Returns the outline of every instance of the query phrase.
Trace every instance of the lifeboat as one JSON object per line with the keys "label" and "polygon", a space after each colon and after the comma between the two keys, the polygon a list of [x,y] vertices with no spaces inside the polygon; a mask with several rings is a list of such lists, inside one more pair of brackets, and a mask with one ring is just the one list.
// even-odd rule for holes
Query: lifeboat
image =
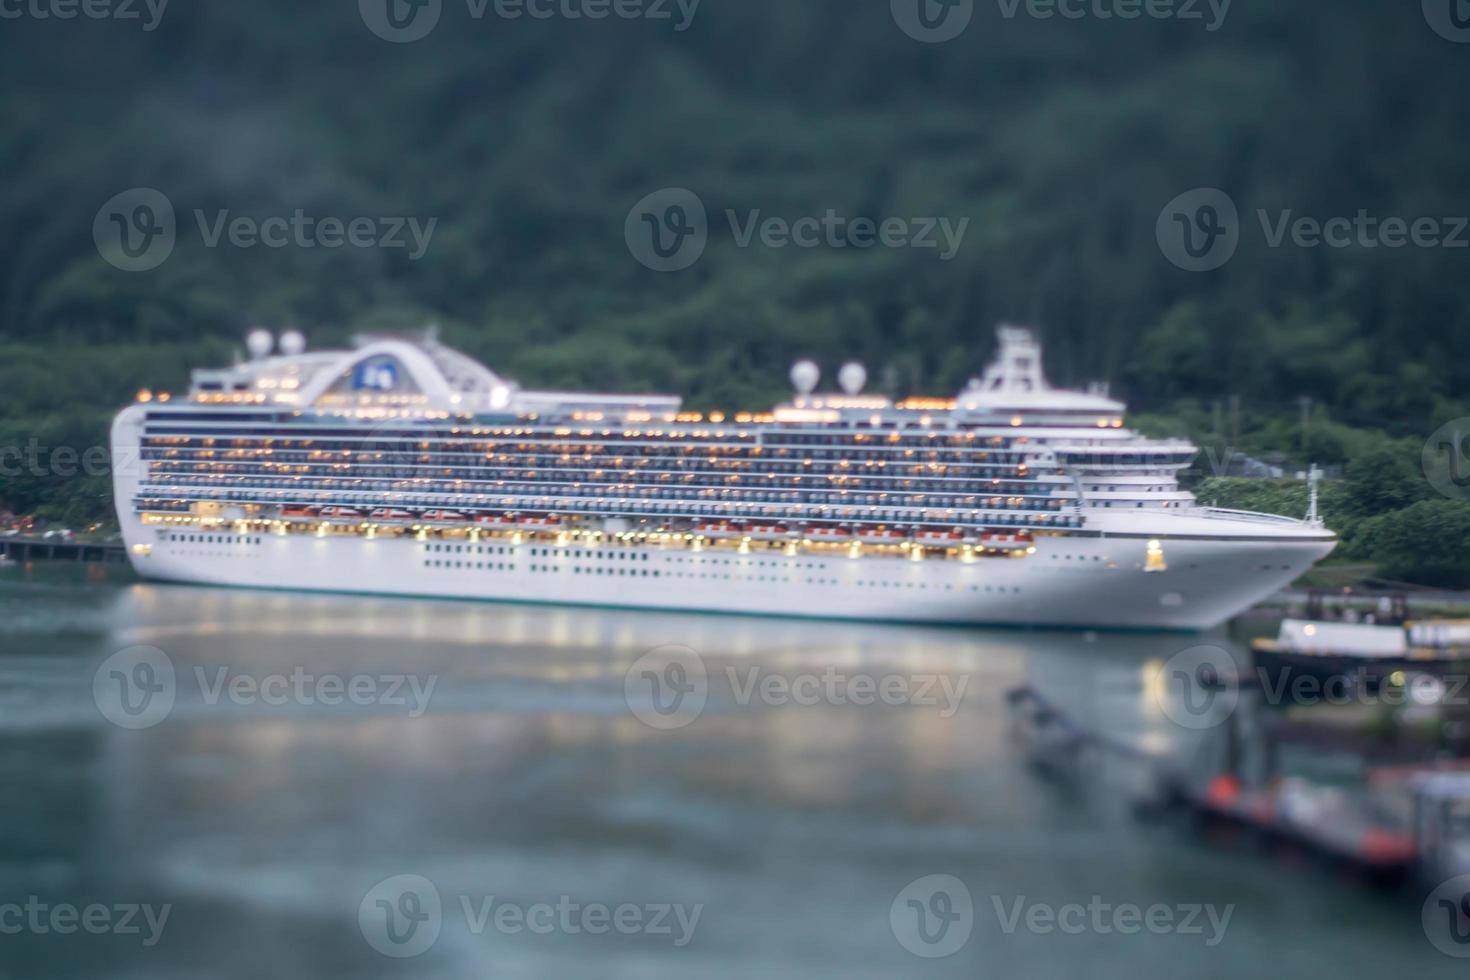
{"label": "lifeboat", "polygon": [[289,519],[315,519],[318,515],[318,508],[309,506],[291,505],[283,508],[281,512],[281,517]]}
{"label": "lifeboat", "polygon": [[563,530],[566,524],[559,518],[551,516],[524,516],[517,522],[520,528],[530,531],[551,532]]}
{"label": "lifeboat", "polygon": [[760,540],[778,540],[786,538],[789,533],[788,528],[782,525],[763,525],[757,524],[749,526],[746,530],[746,534],[753,539]]}
{"label": "lifeboat", "polygon": [[382,522],[405,522],[415,520],[416,515],[412,511],[396,508],[379,508],[372,511],[369,516],[370,520]]}
{"label": "lifeboat", "polygon": [[928,529],[919,531],[915,536],[916,541],[924,545],[945,547],[954,546],[959,546],[964,540],[962,532],[954,530],[946,530]]}
{"label": "lifeboat", "polygon": [[986,532],[981,535],[980,543],[983,548],[991,550],[1012,551],[1024,550],[1032,545],[1031,535],[1021,532]]}
{"label": "lifeboat", "polygon": [[437,523],[450,524],[467,522],[468,518],[461,512],[444,509],[426,510],[422,516],[422,520],[428,523]]}
{"label": "lifeboat", "polygon": [[321,508],[319,515],[322,519],[340,521],[353,521],[362,519],[362,512],[356,509],[343,506],[329,506]]}
{"label": "lifeboat", "polygon": [[475,520],[475,524],[482,528],[497,529],[513,529],[517,523],[515,518],[502,514],[479,514]]}
{"label": "lifeboat", "polygon": [[827,526],[829,527],[813,527],[806,530],[806,537],[815,542],[838,543],[847,543],[852,540],[852,534],[845,528]]}
{"label": "lifeboat", "polygon": [[893,528],[883,527],[867,527],[859,530],[856,536],[859,541],[866,544],[886,544],[901,545],[906,539],[906,533]]}
{"label": "lifeboat", "polygon": [[740,536],[744,533],[742,529],[728,522],[720,521],[710,521],[701,523],[697,527],[697,532],[707,537],[733,537]]}

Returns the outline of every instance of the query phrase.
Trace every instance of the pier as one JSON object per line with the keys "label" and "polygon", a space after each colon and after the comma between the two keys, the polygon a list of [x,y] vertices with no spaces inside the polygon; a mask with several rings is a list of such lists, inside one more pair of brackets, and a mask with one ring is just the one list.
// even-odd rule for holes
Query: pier
{"label": "pier", "polygon": [[[1013,734],[1024,743],[1030,762],[1044,774],[1065,777],[1083,776],[1087,757],[1109,756],[1142,766],[1146,791],[1132,800],[1137,816],[1153,820],[1176,815],[1204,839],[1217,846],[1240,846],[1292,862],[1305,855],[1326,868],[1351,872],[1364,884],[1393,889],[1413,881],[1432,882],[1467,872],[1463,818],[1470,795],[1470,764],[1462,759],[1398,757],[1404,749],[1392,740],[1378,753],[1361,736],[1344,739],[1340,727],[1325,733],[1319,726],[1281,720],[1255,725],[1254,738],[1237,711],[1219,727],[1223,764],[1202,767],[1200,756],[1192,760],[1150,752],[1079,724],[1034,688],[1021,686],[1006,693]],[[1358,795],[1313,790],[1302,780],[1283,778],[1279,749],[1290,742],[1331,752],[1353,743],[1363,757],[1364,792]],[[1263,759],[1264,767],[1247,766],[1248,753]],[[1251,778],[1246,771],[1263,768]]]}
{"label": "pier", "polygon": [[0,538],[0,557],[20,562],[45,561],[67,561],[85,563],[118,564],[127,562],[125,546],[119,542],[110,543],[18,537],[10,538]]}

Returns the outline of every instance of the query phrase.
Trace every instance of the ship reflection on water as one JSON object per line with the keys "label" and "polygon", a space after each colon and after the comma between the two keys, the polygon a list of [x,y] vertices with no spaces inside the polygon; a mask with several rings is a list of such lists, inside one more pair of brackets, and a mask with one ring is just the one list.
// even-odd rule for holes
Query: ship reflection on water
{"label": "ship reflection on water", "polygon": [[[5,630],[0,778],[15,791],[3,814],[3,893],[71,903],[169,903],[172,914],[155,946],[128,935],[21,934],[0,939],[0,973],[18,976],[833,976],[1008,976],[1055,970],[1130,978],[1143,971],[1241,977],[1308,967],[1356,977],[1453,965],[1427,943],[1415,917],[1377,897],[1224,855],[1133,818],[1119,794],[1037,780],[1009,730],[1004,692],[1028,684],[1091,725],[1151,750],[1189,753],[1200,738],[1161,712],[1148,678],[1197,636],[965,630],[283,594],[11,578],[0,584]],[[101,719],[93,676],[106,657],[142,645],[164,652],[177,672],[176,700],[158,725],[130,731]],[[1223,935],[1035,928],[1011,910],[1096,904],[1233,909]],[[945,958],[919,957],[892,918],[906,889],[930,875],[953,875],[973,899],[964,942]],[[403,874],[430,881],[440,903],[435,940],[411,959],[382,955],[369,935],[376,887]],[[671,929],[594,930],[574,916],[541,930],[495,911],[567,906],[670,910]],[[702,704],[658,715],[630,692],[645,675],[694,685],[703,669]],[[331,703],[321,678],[378,683],[370,703]],[[266,679],[306,673],[280,704],[265,700]]]}

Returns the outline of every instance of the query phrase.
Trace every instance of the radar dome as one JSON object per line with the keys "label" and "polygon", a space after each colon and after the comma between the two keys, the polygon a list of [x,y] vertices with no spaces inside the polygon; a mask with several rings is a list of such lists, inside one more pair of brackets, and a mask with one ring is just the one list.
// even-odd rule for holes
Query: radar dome
{"label": "radar dome", "polygon": [[303,353],[306,347],[306,339],[300,331],[292,329],[282,334],[279,344],[281,352],[288,356],[295,356]]}
{"label": "radar dome", "polygon": [[813,362],[809,360],[803,360],[798,362],[792,367],[790,377],[792,384],[801,395],[808,395],[815,390],[820,379],[820,368]]}
{"label": "radar dome", "polygon": [[856,396],[861,392],[867,381],[867,372],[862,364],[855,362],[849,362],[841,368],[838,377],[839,383],[843,391],[850,396]]}
{"label": "radar dome", "polygon": [[247,349],[253,359],[259,360],[268,357],[274,345],[274,338],[270,331],[263,328],[256,328],[247,335],[246,342]]}

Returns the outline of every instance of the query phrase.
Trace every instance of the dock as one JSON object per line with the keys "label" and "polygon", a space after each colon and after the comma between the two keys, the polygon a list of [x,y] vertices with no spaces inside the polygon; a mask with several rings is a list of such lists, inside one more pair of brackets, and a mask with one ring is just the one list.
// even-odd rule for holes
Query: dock
{"label": "dock", "polygon": [[1380,789],[1393,788],[1408,819],[1393,819],[1365,800],[1310,793],[1294,780],[1281,780],[1270,745],[1297,741],[1341,749],[1341,740],[1325,739],[1316,726],[1267,724],[1255,737],[1266,741],[1271,772],[1264,779],[1248,780],[1242,772],[1246,736],[1233,716],[1221,731],[1226,762],[1214,771],[1199,772],[1198,759],[1192,762],[1153,753],[1081,726],[1034,688],[1022,687],[1007,692],[1013,732],[1026,743],[1031,762],[1052,775],[1085,772],[1078,762],[1089,754],[1101,754],[1139,764],[1149,770],[1149,794],[1133,801],[1139,817],[1178,815],[1202,837],[1219,845],[1244,845],[1260,853],[1313,856],[1320,864],[1352,872],[1367,885],[1394,888],[1412,880],[1433,880],[1467,871],[1456,815],[1470,798],[1470,760],[1400,760],[1368,769],[1369,781]]}
{"label": "dock", "polygon": [[21,537],[0,538],[0,557],[22,563],[38,561],[62,561],[103,564],[123,564],[128,561],[124,544]]}

